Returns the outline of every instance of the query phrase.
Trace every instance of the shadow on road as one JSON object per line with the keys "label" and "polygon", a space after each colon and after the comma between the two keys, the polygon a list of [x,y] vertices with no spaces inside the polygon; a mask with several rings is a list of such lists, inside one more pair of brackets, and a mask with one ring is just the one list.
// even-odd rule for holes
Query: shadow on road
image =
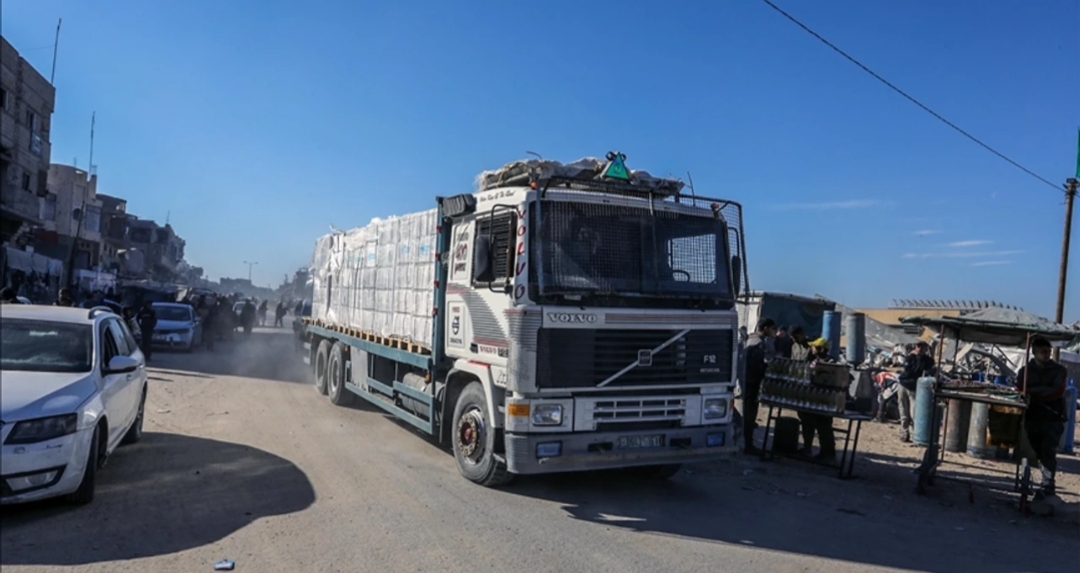
{"label": "shadow on road", "polygon": [[260,518],[297,512],[309,507],[315,500],[314,490],[305,474],[291,462],[256,448],[219,441],[171,434],[147,433],[139,444],[119,449],[99,476],[97,496],[89,506],[74,508],[52,502],[6,507],[0,520],[0,565],[78,565],[167,554],[215,543]]}
{"label": "shadow on road", "polygon": [[295,339],[291,330],[281,329],[259,328],[247,336],[238,332],[233,341],[216,343],[213,353],[202,349],[190,354],[156,352],[149,366],[151,374],[169,374],[207,378],[217,376],[234,376],[305,384],[312,383],[311,374],[295,344]]}
{"label": "shadow on road", "polygon": [[[1058,571],[1076,552],[1074,530],[1034,519],[1023,522],[1023,529],[1037,528],[1041,533],[1014,531],[1019,515],[989,517],[978,508],[915,497],[908,487],[883,497],[878,491],[866,491],[867,483],[837,480],[834,474],[790,461],[763,463],[738,459],[690,467],[671,481],[646,481],[624,472],[602,472],[519,478],[507,490],[515,494],[556,502],[574,519],[646,533],[678,536],[885,567],[944,573],[969,573],[977,562],[982,573],[1010,573],[1021,570]],[[867,461],[860,467],[866,474],[897,473],[897,468],[870,468],[879,464]],[[950,489],[949,497],[962,497],[959,483],[937,488]],[[909,472],[899,471],[899,483],[907,483]]]}

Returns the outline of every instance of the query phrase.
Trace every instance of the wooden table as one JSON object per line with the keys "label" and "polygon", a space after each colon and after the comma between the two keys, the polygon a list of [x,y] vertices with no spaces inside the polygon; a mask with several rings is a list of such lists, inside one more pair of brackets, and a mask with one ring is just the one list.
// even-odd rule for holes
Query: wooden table
{"label": "wooden table", "polygon": [[[834,428],[834,433],[841,433],[844,437],[844,442],[840,460],[839,479],[850,479],[853,475],[854,461],[861,429],[862,422],[872,420],[871,416],[859,412],[849,411],[842,413],[826,413],[819,410],[798,407],[769,400],[761,400],[760,404],[768,407],[768,411],[761,457],[766,460],[769,456],[781,455],[823,465],[833,465],[827,462],[823,463],[817,462],[803,456],[780,453],[774,451],[769,442],[770,430],[774,421],[779,419],[783,410],[787,410],[830,417],[834,421],[838,419],[847,422],[846,427]],[[771,445],[775,447],[775,436]]]}

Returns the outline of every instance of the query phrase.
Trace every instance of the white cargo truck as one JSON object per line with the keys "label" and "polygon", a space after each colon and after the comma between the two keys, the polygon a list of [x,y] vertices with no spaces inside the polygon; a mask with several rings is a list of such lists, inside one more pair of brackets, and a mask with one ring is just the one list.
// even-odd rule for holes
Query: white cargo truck
{"label": "white cargo truck", "polygon": [[383,220],[318,239],[313,261],[314,303],[300,335],[319,390],[340,405],[358,396],[420,429],[451,449],[464,477],[490,487],[506,483],[515,475],[631,467],[645,476],[671,477],[683,463],[713,459],[734,451],[732,407],[738,321],[734,300],[747,284],[740,204],[684,192],[683,183],[627,169],[622,153],[607,153],[607,160],[587,159],[568,164],[538,159],[519,161],[480,175],[473,193],[436,198],[434,210]]}

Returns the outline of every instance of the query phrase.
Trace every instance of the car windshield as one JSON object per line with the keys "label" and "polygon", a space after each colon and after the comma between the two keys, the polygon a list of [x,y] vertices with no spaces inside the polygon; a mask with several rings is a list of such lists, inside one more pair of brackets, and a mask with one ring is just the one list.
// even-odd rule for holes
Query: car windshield
{"label": "car windshield", "polygon": [[192,316],[191,309],[186,307],[176,306],[154,306],[153,309],[157,319],[167,321],[192,321]]}
{"label": "car windshield", "polygon": [[64,323],[26,319],[3,318],[0,322],[0,334],[2,338],[0,345],[0,368],[4,371],[68,372],[86,372],[92,369],[93,331],[91,325]]}
{"label": "car windshield", "polygon": [[604,295],[644,297],[729,299],[731,290],[727,261],[726,226],[721,219],[679,213],[658,209],[653,214],[646,208],[616,205],[545,201],[540,210],[541,216],[538,235],[539,289],[541,295]]}

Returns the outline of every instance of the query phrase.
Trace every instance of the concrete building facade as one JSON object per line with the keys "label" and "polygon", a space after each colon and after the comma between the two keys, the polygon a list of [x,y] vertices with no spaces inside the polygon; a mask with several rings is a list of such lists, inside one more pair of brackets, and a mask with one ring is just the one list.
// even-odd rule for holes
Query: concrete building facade
{"label": "concrete building facade", "polygon": [[74,255],[74,269],[93,269],[101,263],[102,227],[102,202],[97,196],[97,177],[94,173],[68,165],[51,164],[48,171],[47,193],[40,200],[40,218],[42,223],[35,236],[35,250],[68,263]]}
{"label": "concrete building facade", "polygon": [[51,154],[50,132],[52,115],[55,103],[55,88],[23,58],[7,40],[0,36],[0,243],[24,240],[28,227],[40,223],[39,198],[47,194],[48,172]]}
{"label": "concrete building facade", "polygon": [[120,251],[127,248],[127,221],[131,216],[127,214],[127,201],[121,198],[98,193],[97,198],[101,201],[102,245],[102,266],[108,268],[117,262]]}

